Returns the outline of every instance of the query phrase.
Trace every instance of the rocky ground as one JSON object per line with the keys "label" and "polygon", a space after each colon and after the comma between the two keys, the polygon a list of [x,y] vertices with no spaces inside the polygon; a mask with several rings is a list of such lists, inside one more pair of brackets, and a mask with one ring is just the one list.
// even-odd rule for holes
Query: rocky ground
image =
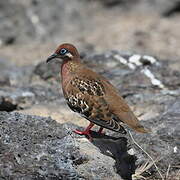
{"label": "rocky ground", "polygon": [[[85,138],[73,134],[71,129],[84,127],[89,123],[69,110],[64,101],[60,85],[59,66],[56,62],[46,65],[45,60],[53,51],[58,43],[69,42],[76,44],[80,50],[83,62],[96,71],[111,80],[131,107],[144,126],[152,129],[152,133],[144,135],[130,131],[136,142],[154,159],[163,177],[172,180],[178,180],[180,176],[180,154],[179,150],[180,109],[180,54],[179,50],[180,38],[179,32],[180,26],[179,16],[180,2],[176,0],[171,1],[163,0],[150,1],[146,0],[99,0],[93,1],[89,0],[55,0],[53,3],[47,0],[30,0],[24,1],[16,0],[1,0],[0,5],[0,16],[1,20],[0,27],[0,179],[116,179],[136,179],[144,177],[148,179],[162,179],[148,156],[142,150],[138,148],[129,136],[123,137],[119,134],[107,131],[105,136],[99,136],[93,131],[94,142],[90,142]],[[144,163],[148,165],[143,167]]]}

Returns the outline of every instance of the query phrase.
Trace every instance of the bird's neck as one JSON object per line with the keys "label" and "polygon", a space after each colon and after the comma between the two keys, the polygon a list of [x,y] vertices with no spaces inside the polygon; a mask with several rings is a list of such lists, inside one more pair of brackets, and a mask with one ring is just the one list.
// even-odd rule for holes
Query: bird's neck
{"label": "bird's neck", "polygon": [[61,66],[61,75],[64,75],[62,76],[69,74],[69,73],[73,73],[77,71],[79,62],[79,60],[64,60],[64,61]]}
{"label": "bird's neck", "polygon": [[78,71],[80,62],[79,60],[64,60],[64,61],[61,66],[61,77],[63,82],[68,81],[72,76],[74,74]]}

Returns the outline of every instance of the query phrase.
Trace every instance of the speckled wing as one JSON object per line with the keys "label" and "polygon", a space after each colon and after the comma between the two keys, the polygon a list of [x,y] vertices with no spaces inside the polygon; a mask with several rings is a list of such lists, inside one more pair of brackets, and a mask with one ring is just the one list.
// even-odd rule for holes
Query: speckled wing
{"label": "speckled wing", "polygon": [[126,132],[122,125],[120,121],[118,121],[116,116],[110,112],[109,106],[105,99],[104,98],[106,92],[104,87],[100,80],[96,79],[92,77],[84,77],[86,76],[81,77],[77,76],[79,77],[75,77],[72,79],[67,87],[65,95],[67,102],[68,106],[74,111],[79,113],[84,117],[90,121],[102,127],[115,131],[123,133],[127,133]]}
{"label": "speckled wing", "polygon": [[[138,132],[147,133],[145,132],[149,132],[142,126],[125,101],[119,94],[116,88],[108,81],[103,77],[87,68],[84,68],[70,81],[69,86],[71,86],[67,89],[71,89],[71,92],[68,92],[67,96],[68,104],[70,108],[80,113],[86,118],[96,124],[111,130],[117,131],[125,133],[125,131],[122,125],[124,123]],[[73,103],[76,103],[75,107]]]}

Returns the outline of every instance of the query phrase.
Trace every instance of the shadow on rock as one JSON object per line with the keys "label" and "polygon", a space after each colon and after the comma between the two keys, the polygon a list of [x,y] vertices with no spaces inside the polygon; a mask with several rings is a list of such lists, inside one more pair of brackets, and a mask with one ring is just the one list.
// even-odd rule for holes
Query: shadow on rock
{"label": "shadow on rock", "polygon": [[136,158],[134,155],[131,155],[127,152],[129,148],[127,146],[127,138],[123,137],[113,137],[108,135],[102,134],[100,134],[94,131],[91,131],[91,135],[93,139],[92,143],[97,147],[98,147],[103,154],[112,157],[115,161],[115,166],[117,170],[117,172],[121,177],[125,179],[130,180],[132,179],[132,174],[135,174],[135,170],[136,168],[135,164]]}

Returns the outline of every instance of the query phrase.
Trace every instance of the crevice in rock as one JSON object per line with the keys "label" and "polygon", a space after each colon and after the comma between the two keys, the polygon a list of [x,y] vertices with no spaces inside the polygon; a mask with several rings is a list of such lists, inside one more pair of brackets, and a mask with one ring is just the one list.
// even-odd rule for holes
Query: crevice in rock
{"label": "crevice in rock", "polygon": [[73,160],[73,164],[77,166],[82,164],[88,162],[88,158],[84,157],[78,157],[78,158],[74,156],[71,156],[72,160]]}
{"label": "crevice in rock", "polygon": [[16,110],[17,110],[18,107],[17,104],[14,104],[7,99],[3,97],[1,97],[0,100],[0,111],[5,111],[10,112]]}
{"label": "crevice in rock", "polygon": [[117,172],[123,179],[128,180],[132,180],[132,175],[135,174],[136,164],[135,166],[136,159],[137,159],[135,155],[131,155],[127,152],[129,148],[127,145],[128,145],[128,141],[127,138],[123,137],[115,137],[103,134],[101,135],[98,133],[94,131],[91,131],[91,134],[93,138],[93,144],[100,149],[100,150],[104,155],[112,157],[115,161],[115,167]]}

